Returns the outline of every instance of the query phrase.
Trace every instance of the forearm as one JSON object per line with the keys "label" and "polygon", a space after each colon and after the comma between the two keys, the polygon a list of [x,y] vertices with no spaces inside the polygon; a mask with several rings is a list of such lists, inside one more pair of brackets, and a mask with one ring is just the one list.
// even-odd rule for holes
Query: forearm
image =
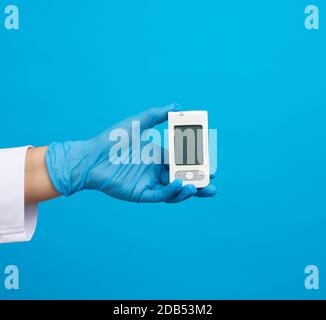
{"label": "forearm", "polygon": [[25,203],[28,204],[37,203],[51,199],[60,196],[60,195],[55,189],[49,177],[48,172],[45,161],[45,155],[47,151],[48,147],[40,147],[38,148],[29,148],[26,155],[25,170]]}

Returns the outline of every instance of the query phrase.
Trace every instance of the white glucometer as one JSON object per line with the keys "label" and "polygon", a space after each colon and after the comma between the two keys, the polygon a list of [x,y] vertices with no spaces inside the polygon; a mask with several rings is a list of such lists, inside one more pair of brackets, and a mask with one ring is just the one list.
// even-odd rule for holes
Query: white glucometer
{"label": "white glucometer", "polygon": [[169,145],[169,162],[170,182],[178,178],[182,180],[184,185],[189,184],[193,184],[198,188],[202,188],[208,185],[210,180],[209,169],[208,135],[208,115],[207,111],[186,111],[184,112],[168,112],[168,119]]}

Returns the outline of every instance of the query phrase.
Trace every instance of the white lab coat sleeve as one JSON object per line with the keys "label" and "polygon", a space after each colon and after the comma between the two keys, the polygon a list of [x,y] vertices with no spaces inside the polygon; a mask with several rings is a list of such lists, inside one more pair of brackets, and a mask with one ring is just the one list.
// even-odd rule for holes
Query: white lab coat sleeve
{"label": "white lab coat sleeve", "polygon": [[0,243],[17,242],[30,241],[35,230],[37,215],[37,205],[25,206],[24,195],[24,187],[25,165],[26,152],[29,146],[24,147],[5,149],[0,149]]}

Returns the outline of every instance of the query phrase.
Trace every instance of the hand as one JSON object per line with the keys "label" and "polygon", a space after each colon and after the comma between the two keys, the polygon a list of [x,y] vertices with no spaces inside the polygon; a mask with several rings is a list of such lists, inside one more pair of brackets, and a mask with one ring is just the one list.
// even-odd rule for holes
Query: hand
{"label": "hand", "polygon": [[[86,141],[64,142],[65,143],[55,142],[50,145],[46,154],[46,163],[51,180],[56,190],[60,193],[68,196],[84,189],[101,191],[108,195],[118,199],[135,202],[162,202],[173,203],[182,201],[192,196],[209,197],[216,195],[216,188],[212,185],[198,190],[194,185],[182,186],[182,181],[178,179],[169,184],[168,166],[162,161],[148,164],[142,163],[126,163],[125,157],[133,157],[129,141],[125,145],[128,150],[118,163],[113,162],[118,156],[112,156],[113,143],[109,138],[113,131],[123,129],[131,137],[133,128],[132,123],[138,121],[141,133],[167,120],[168,111],[177,111],[178,107],[176,103],[162,108],[153,108],[121,122],[96,137]],[[160,148],[162,158],[165,150],[161,149]]]}

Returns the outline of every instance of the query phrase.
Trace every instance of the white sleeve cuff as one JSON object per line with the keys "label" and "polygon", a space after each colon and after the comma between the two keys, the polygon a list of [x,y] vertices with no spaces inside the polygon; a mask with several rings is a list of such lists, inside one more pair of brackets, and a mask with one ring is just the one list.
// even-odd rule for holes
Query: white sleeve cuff
{"label": "white sleeve cuff", "polygon": [[37,205],[25,206],[24,195],[25,158],[26,156],[26,152],[29,146],[24,147],[7,149],[0,149],[0,243],[17,242],[27,241],[31,240],[35,230],[37,215]]}

